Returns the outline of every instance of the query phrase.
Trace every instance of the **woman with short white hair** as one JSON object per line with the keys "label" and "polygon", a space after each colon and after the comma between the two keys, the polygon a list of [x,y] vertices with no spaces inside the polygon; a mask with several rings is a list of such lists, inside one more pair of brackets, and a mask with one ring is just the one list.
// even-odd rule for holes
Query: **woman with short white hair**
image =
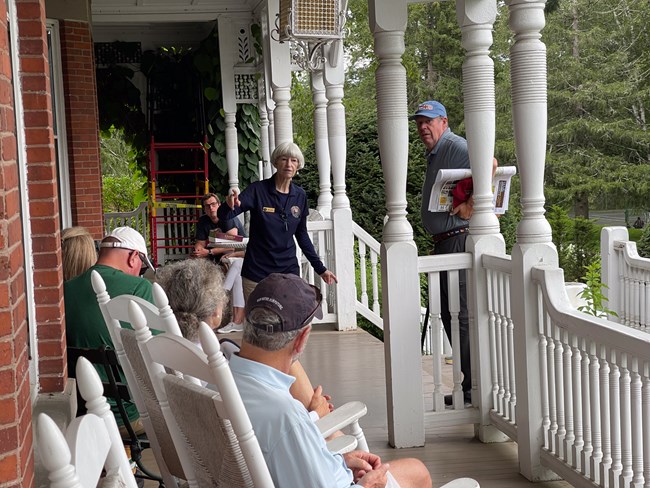
{"label": "woman with short white hair", "polygon": [[226,205],[219,206],[218,215],[219,219],[231,219],[243,212],[250,211],[250,225],[249,240],[242,269],[244,292],[247,299],[257,283],[272,273],[301,274],[293,237],[316,272],[326,283],[331,284],[337,281],[336,276],[326,268],[315,251],[307,231],[307,218],[309,210],[305,191],[291,181],[298,171],[304,167],[304,157],[299,147],[290,141],[277,145],[271,156],[271,161],[277,171],[271,178],[252,183],[239,195],[234,189],[226,199]]}

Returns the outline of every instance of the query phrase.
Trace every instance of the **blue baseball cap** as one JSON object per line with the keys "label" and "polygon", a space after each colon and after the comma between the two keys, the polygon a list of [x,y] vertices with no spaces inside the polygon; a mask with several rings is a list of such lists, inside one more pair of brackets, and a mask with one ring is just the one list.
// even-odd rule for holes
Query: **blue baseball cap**
{"label": "blue baseball cap", "polygon": [[409,120],[414,120],[418,116],[422,116],[430,118],[443,117],[447,117],[446,109],[440,102],[434,101],[426,101],[419,105],[415,114],[409,117]]}

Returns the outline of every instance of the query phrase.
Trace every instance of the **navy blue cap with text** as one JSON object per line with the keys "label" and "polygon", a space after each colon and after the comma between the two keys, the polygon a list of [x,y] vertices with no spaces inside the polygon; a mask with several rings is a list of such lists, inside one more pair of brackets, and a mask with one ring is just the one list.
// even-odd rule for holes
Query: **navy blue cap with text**
{"label": "navy blue cap with text", "polygon": [[[246,302],[246,315],[258,308],[263,308],[276,313],[280,319],[278,330],[269,330],[269,326],[265,325],[261,327],[269,332],[285,332],[299,329],[311,323],[314,317],[321,319],[323,315],[321,306],[322,296],[318,288],[309,284],[297,275],[289,274],[273,273],[258,283]],[[256,324],[250,324],[256,327]]]}

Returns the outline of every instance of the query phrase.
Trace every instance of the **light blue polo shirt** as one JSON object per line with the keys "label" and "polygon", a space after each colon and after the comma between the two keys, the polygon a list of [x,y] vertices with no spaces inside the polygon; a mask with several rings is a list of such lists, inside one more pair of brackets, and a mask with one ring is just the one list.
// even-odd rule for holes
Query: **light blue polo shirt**
{"label": "light blue polo shirt", "polygon": [[353,474],[347,467],[342,455],[329,452],[322,436],[310,418],[308,412],[302,404],[290,395],[289,388],[296,379],[266,365],[233,355],[230,360],[230,367],[249,416],[275,486],[283,487],[347,488],[352,484]]}

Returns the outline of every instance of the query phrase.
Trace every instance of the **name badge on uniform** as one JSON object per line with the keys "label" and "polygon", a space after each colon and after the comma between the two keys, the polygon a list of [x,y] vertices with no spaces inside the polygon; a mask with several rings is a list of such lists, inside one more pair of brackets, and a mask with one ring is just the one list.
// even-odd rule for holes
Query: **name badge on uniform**
{"label": "name badge on uniform", "polygon": [[263,212],[274,213],[275,211],[275,207],[263,207]]}

